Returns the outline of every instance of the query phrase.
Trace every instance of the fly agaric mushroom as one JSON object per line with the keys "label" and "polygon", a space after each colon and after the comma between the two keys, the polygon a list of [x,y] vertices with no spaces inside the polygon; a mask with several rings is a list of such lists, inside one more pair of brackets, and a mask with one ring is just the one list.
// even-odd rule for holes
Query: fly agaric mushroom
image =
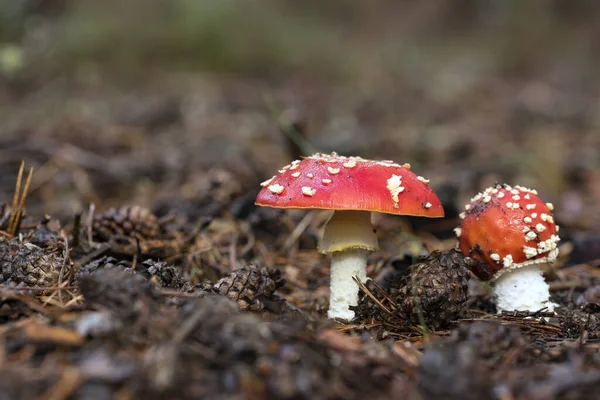
{"label": "fly agaric mushroom", "polygon": [[492,281],[495,300],[499,311],[527,310],[536,311],[545,307],[552,311],[554,306],[549,300],[549,287],[543,277],[540,264],[554,262],[558,255],[557,243],[560,239],[557,233],[559,228],[555,223],[551,212],[553,208],[552,203],[544,203],[537,195],[537,191],[519,186],[512,187],[505,184],[490,187],[473,197],[470,203],[465,206],[466,211],[461,214],[462,221],[461,226],[455,229],[461,251],[475,261],[471,270],[476,276],[485,281]]}
{"label": "fly agaric mushroom", "polygon": [[318,153],[300,160],[296,160],[282,168],[277,175],[262,183],[263,188],[257,195],[256,204],[260,206],[280,208],[318,209],[335,210],[327,223],[319,245],[320,253],[332,253],[331,272],[329,318],[353,319],[355,313],[348,308],[358,304],[358,287],[353,280],[353,275],[365,281],[368,252],[378,250],[378,241],[371,222],[371,212],[428,217],[444,217],[444,212],[440,201],[428,184],[428,180],[414,174],[408,164],[400,165],[390,161],[377,161],[354,157]]}

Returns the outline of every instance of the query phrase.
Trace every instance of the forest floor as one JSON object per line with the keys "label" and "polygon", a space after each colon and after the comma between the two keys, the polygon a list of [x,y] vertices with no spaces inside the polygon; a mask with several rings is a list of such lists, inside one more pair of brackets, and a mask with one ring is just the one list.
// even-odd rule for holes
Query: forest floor
{"label": "forest floor", "polygon": [[[600,390],[600,148],[596,68],[565,75],[553,70],[502,76],[475,68],[476,59],[422,59],[402,80],[365,55],[357,81],[346,85],[313,75],[288,73],[253,79],[231,74],[210,74],[143,68],[125,77],[102,72],[90,64],[75,70],[29,65],[20,73],[0,75],[0,399],[390,399],[592,399]],[[429,179],[447,214],[441,219],[409,218],[379,214],[374,218],[381,249],[371,254],[355,320],[348,322],[326,319],[329,294],[329,258],[316,250],[329,212],[268,209],[253,205],[261,183],[291,161],[317,151],[410,163],[414,172]],[[472,196],[496,182],[535,188],[543,200],[554,204],[554,217],[560,228],[559,259],[543,268],[557,310],[497,314],[488,286],[469,274],[467,301],[435,304],[407,313],[397,284],[413,272],[415,263],[435,264],[438,254],[454,254],[459,214]]]}

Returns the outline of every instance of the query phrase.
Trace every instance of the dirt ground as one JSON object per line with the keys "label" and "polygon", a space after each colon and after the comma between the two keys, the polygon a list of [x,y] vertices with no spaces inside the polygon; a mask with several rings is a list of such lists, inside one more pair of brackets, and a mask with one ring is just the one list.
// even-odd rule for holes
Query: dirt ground
{"label": "dirt ground", "polygon": [[[257,2],[259,9],[236,2],[222,2],[240,8],[210,7],[208,2],[115,1],[97,9],[95,1],[0,2],[0,399],[416,399],[600,399],[600,106],[598,6],[593,2],[544,1],[528,6],[510,2],[494,8],[485,2],[460,1],[450,8],[443,1],[333,5]],[[318,151],[411,163],[413,171],[429,179],[447,214],[443,219],[409,218],[378,214],[374,221],[381,249],[371,254],[355,320],[345,323],[326,319],[329,293],[329,258],[316,250],[328,212],[267,209],[253,205],[261,183],[291,161]],[[487,286],[467,271],[453,231],[469,198],[495,182],[534,187],[544,201],[552,202],[561,237],[559,260],[543,267],[557,310],[497,314]],[[465,289],[465,296],[450,296],[441,286],[421,309],[411,308],[405,285],[421,271],[443,275]]]}

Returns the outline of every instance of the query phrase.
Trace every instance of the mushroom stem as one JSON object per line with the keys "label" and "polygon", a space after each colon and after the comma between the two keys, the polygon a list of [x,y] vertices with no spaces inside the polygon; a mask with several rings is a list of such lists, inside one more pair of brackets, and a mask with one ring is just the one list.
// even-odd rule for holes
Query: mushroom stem
{"label": "mushroom stem", "polygon": [[330,302],[328,314],[328,318],[339,318],[348,320],[352,320],[355,315],[354,311],[350,310],[348,306],[356,306],[358,303],[358,285],[353,281],[353,276],[357,276],[363,282],[366,278],[366,264],[369,251],[364,249],[350,249],[343,251],[339,251],[332,253],[330,295]]}
{"label": "mushroom stem", "polygon": [[358,304],[358,285],[351,279],[355,276],[364,281],[366,277],[366,271],[367,259],[369,252],[378,249],[378,242],[371,221],[371,212],[359,211],[335,211],[327,223],[319,248],[322,253],[332,253],[331,267],[330,302],[328,317],[353,320],[355,313],[348,308]]}
{"label": "mushroom stem", "polygon": [[493,294],[496,299],[496,303],[498,312],[505,311],[537,311],[547,306],[549,312],[553,310],[554,305],[549,299],[550,294],[549,287],[544,278],[539,264],[534,264],[510,270],[503,273],[494,281],[493,288]]}

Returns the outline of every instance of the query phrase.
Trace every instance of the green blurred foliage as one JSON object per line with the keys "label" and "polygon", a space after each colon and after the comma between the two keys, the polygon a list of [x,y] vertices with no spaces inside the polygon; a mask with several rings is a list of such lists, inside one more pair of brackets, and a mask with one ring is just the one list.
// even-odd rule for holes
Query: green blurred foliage
{"label": "green blurred foliage", "polygon": [[383,0],[361,1],[341,0],[329,1],[305,0],[105,0],[0,0],[0,42],[22,42],[24,46],[37,45],[25,51],[26,59],[33,65],[56,71],[77,71],[82,66],[134,73],[165,67],[196,69],[274,77],[291,75],[296,71],[311,75],[328,77],[343,76],[352,78],[361,69],[381,69],[380,73],[408,73],[408,79],[419,79],[420,70],[425,77],[468,53],[466,63],[479,62],[508,74],[531,72],[558,58],[594,57],[594,47],[600,37],[597,20],[600,3],[593,1],[540,0],[527,2],[516,0],[430,0],[421,2]]}
{"label": "green blurred foliage", "polygon": [[96,63],[127,71],[157,67],[166,65],[187,68],[200,68],[224,72],[235,72],[259,74],[265,69],[272,73],[282,69],[293,69],[299,67],[310,70],[313,66],[326,69],[335,59],[335,50],[338,46],[338,33],[335,28],[319,20],[317,15],[300,12],[290,13],[282,2],[267,0],[253,2],[238,0],[204,0],[92,1],[82,0],[73,4],[61,17],[55,28],[54,43],[51,60],[63,66],[73,67],[81,63]]}

